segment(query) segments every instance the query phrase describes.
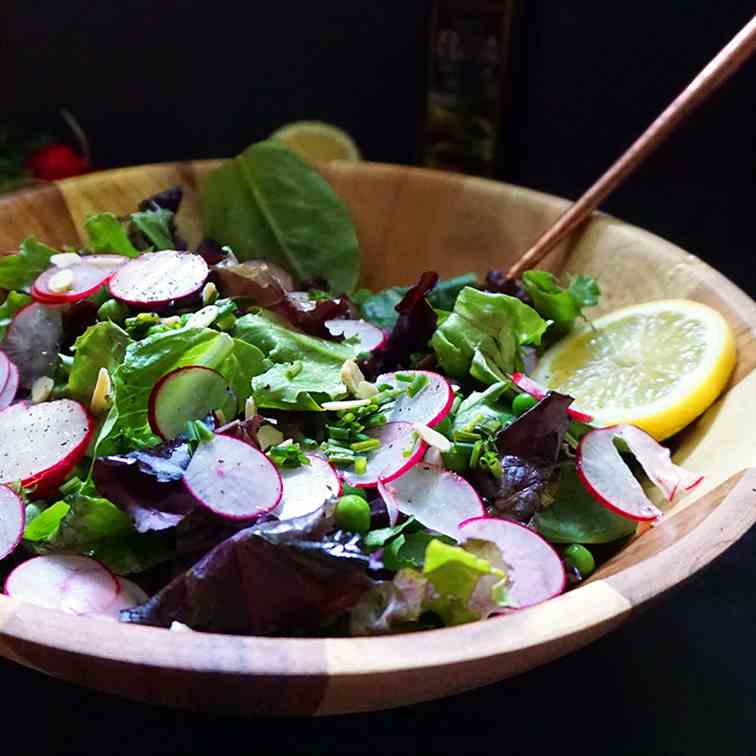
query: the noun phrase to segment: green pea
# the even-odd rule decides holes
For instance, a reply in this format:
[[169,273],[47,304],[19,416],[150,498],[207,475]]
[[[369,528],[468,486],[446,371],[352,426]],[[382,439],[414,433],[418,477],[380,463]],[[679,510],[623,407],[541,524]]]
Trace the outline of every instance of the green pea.
[[98,320],[103,321],[109,320],[118,323],[122,323],[126,318],[129,312],[127,307],[114,299],[108,299],[97,309],[97,316]]
[[338,527],[348,531],[362,534],[367,533],[370,529],[370,507],[368,502],[363,498],[357,495],[350,494],[341,497],[337,500],[335,512],[335,520]]
[[514,398],[512,404],[512,409],[515,415],[519,417],[538,403],[536,399],[528,394],[524,393],[520,393]]
[[589,575],[595,570],[595,561],[591,552],[584,546],[580,544],[572,544],[565,548],[563,555],[566,562],[577,569],[584,578]]

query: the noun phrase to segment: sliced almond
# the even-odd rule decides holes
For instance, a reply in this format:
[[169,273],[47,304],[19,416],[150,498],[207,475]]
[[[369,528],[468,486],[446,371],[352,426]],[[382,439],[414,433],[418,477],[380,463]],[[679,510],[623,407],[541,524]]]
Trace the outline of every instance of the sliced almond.
[[217,318],[220,312],[218,307],[214,305],[207,305],[190,316],[186,323],[187,327],[198,328],[205,328],[210,326]]
[[203,288],[201,293],[202,301],[204,305],[209,305],[214,303],[218,298],[219,293],[215,283],[211,282],[207,282]]
[[450,452],[452,445],[448,438],[426,425],[415,422],[412,425],[413,430],[430,446],[434,447],[443,453]]
[[90,408],[93,414],[98,415],[102,414],[110,409],[110,397],[112,389],[112,382],[108,370],[102,366],[99,371],[97,380],[90,403]]
[[32,404],[38,404],[47,400],[50,396],[54,387],[54,382],[52,378],[45,376],[41,376],[34,381],[31,387],[31,400]]
[[59,253],[51,256],[50,261],[52,265],[59,268],[63,268],[78,264],[82,261],[80,256],[76,253]]
[[358,399],[354,400],[332,401],[322,403],[321,406],[324,410],[331,411],[341,411],[355,409],[361,407],[367,406],[371,403],[369,399]]
[[251,396],[246,399],[244,409],[245,419],[249,419],[253,417],[257,414],[257,406],[254,397]]
[[260,428],[257,434],[257,440],[262,451],[265,451],[270,448],[278,445],[284,441],[284,435],[277,429],[269,425],[265,425]]
[[74,279],[73,272],[67,268],[63,268],[49,279],[47,286],[49,290],[55,293],[63,293],[70,290],[73,286]]

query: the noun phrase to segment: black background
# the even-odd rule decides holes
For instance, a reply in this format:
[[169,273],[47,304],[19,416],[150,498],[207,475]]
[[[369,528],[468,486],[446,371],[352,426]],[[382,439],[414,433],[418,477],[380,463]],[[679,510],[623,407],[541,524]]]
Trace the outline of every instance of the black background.
[[[415,158],[417,116],[422,90],[422,4],[410,0],[249,3],[122,0],[118,3],[68,2],[5,2],[0,13],[0,101],[8,116],[36,124],[63,105],[76,113],[91,138],[98,167],[233,154],[284,123],[301,118],[320,118],[348,129],[368,159],[411,164]],[[5,695],[3,715],[28,746],[57,753],[181,753],[235,750],[292,753],[472,753],[539,753],[548,748],[585,754],[747,754],[756,752],[752,732],[756,711],[755,631],[756,533],[751,532],[707,569],[630,624],[589,647],[520,678],[457,697],[390,712],[312,721],[236,720],[185,714],[129,703],[69,686],[8,664],[0,666]],[[615,3],[524,0],[515,35],[511,107],[504,128],[499,178],[575,199],[755,12],[747,0]],[[753,296],[756,292],[752,233],[756,194],[756,61],[752,61],[605,203],[604,210],[670,239],[716,266]]]

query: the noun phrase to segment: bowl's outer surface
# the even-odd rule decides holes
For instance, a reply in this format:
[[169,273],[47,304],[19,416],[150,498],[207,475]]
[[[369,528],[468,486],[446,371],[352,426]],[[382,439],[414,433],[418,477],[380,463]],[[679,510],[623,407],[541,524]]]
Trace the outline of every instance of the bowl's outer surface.
[[[597,275],[604,291],[601,311],[630,303],[669,297],[687,297],[715,306],[729,319],[737,334],[739,361],[728,394],[683,434],[675,459],[706,475],[705,483],[675,506],[658,526],[643,533],[583,586],[541,605],[487,622],[404,636],[364,639],[271,639],[170,631],[64,615],[0,596],[0,653],[11,660],[93,688],[159,704],[229,713],[318,714],[381,709],[456,693],[515,675],[579,648],[619,625],[636,609],[701,568],[743,534],[756,519],[756,375],[751,375],[756,358],[756,304],[732,283],[698,259],[658,237],[604,215],[597,215],[581,233],[563,245],[548,262],[553,269]],[[565,200],[490,181],[385,165],[336,162],[319,167],[348,205],[358,228],[364,264],[363,284],[374,287],[411,282],[422,270],[435,269],[444,275],[506,267],[568,206]],[[0,250],[12,251],[31,232],[53,246],[79,243],[86,213],[104,211],[127,214],[146,196],[178,183],[186,189],[178,225],[191,242],[200,236],[198,183],[214,162],[144,166],[92,174],[0,198]]]

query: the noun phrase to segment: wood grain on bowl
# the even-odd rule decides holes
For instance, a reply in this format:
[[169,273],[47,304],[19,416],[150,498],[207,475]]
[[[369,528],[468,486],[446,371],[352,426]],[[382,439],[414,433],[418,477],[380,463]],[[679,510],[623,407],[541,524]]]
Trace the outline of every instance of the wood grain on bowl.
[[[722,275],[671,243],[600,213],[580,232],[564,242],[549,259],[550,268],[597,276],[604,292],[600,312],[632,303],[670,297],[687,297],[716,307],[734,327],[740,354],[729,392],[679,437],[675,459],[707,477],[703,483],[673,507],[661,523],[640,535],[582,586],[541,605],[486,622],[409,635],[366,639],[280,639],[235,637],[133,626],[64,615],[0,596],[0,653],[11,660],[83,685],[137,699],[177,707],[242,714],[322,714],[379,709],[430,699],[491,683],[525,671],[589,643],[621,624],[630,614],[698,570],[733,543],[756,521],[756,337],[756,304]],[[568,201],[520,188],[484,180],[386,165],[333,162],[319,167],[348,205],[356,223],[363,254],[363,284],[374,288],[412,282],[422,270],[436,269],[443,275],[508,267],[565,209]],[[179,221],[180,229],[192,243],[202,236],[197,185],[216,163],[206,162],[136,167],[88,175],[0,198],[0,250],[13,250],[30,232],[53,246],[80,243],[86,212],[128,213],[145,197],[179,182],[186,190]]]

